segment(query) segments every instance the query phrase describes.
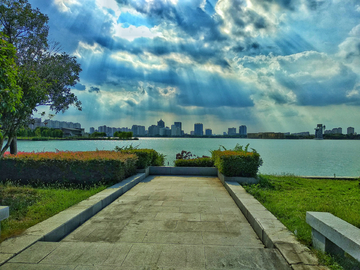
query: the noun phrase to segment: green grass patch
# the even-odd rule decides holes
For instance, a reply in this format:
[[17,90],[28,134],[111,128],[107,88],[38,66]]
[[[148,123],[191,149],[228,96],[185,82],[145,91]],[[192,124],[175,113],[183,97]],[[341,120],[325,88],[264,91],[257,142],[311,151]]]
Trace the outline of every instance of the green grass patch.
[[1,222],[1,231],[0,242],[8,238],[19,235],[28,228],[56,214],[105,189],[105,185],[83,188],[76,186],[70,188],[56,187],[52,186],[46,187],[40,187],[36,188],[28,186],[22,186],[10,182],[6,183],[0,183],[0,205],[10,206],[10,214],[9,218]]
[[[355,226],[360,228],[360,188],[359,181],[312,179],[305,179],[294,176],[283,176],[261,175],[259,184],[243,186],[244,188],[258,200],[271,212],[291,231],[295,234],[300,242],[312,248],[311,228],[306,222],[306,211],[329,212]],[[328,257],[324,257],[321,261],[332,269],[359,269],[360,264],[355,266],[351,262],[349,267],[345,262],[340,262],[343,266],[339,266],[339,259],[335,262]]]

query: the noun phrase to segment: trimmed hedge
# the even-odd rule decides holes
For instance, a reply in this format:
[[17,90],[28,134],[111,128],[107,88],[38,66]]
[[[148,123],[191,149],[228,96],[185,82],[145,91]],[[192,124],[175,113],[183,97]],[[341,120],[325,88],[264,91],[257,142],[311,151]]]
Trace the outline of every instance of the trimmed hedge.
[[75,152],[66,151],[60,152],[22,153],[15,156],[9,155],[0,160],[0,181],[4,181],[8,180],[17,181],[24,184],[40,183],[50,184],[54,183],[92,185],[100,182],[103,184],[111,184],[116,183],[136,173],[136,168],[137,156],[133,154],[120,153],[113,151],[97,151]]
[[164,164],[164,155],[163,155],[152,149],[127,149],[123,150],[120,148],[115,148],[118,152],[122,153],[131,154],[135,154],[138,158],[136,165],[137,169],[144,169],[150,166],[163,166]]
[[174,162],[175,167],[214,167],[214,161],[210,158],[197,158],[195,159],[179,159],[175,160],[175,164]]
[[212,151],[212,157],[214,160],[215,165],[218,169],[219,172],[226,176],[230,177],[234,176],[247,177],[256,177],[258,170],[259,166],[261,166],[262,162],[260,156],[256,151],[252,152],[240,151],[227,150],[223,151],[219,150],[214,150],[216,151]]

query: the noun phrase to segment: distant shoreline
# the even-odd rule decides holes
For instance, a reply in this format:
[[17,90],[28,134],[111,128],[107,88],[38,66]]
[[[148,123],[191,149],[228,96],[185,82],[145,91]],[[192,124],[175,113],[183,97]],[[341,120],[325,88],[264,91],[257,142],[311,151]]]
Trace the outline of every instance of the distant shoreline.
[[67,141],[86,140],[109,140],[126,141],[131,140],[129,141],[138,140],[140,139],[136,137],[128,139],[124,139],[112,137],[108,137],[104,138],[103,137],[95,138],[82,137],[70,138],[72,137],[66,138],[45,138],[41,137],[25,138],[19,137],[21,138],[17,138],[18,141]]
[[[98,137],[94,138],[88,137],[79,137],[71,138],[73,137],[61,138],[39,137],[20,137],[16,140],[23,141],[52,141],[56,140],[61,141],[68,141],[73,140],[71,141],[82,140],[107,140],[128,141],[139,140],[139,138],[160,138],[164,139],[183,138],[211,139],[225,138],[228,139],[241,139],[264,140],[319,140],[314,137],[302,137],[300,136],[296,137],[274,138],[249,138],[241,136],[224,136],[221,135],[217,136],[142,136],[131,138],[124,139],[113,137]],[[343,137],[326,137],[320,140],[360,140],[360,136],[348,137],[347,138],[345,134]]]

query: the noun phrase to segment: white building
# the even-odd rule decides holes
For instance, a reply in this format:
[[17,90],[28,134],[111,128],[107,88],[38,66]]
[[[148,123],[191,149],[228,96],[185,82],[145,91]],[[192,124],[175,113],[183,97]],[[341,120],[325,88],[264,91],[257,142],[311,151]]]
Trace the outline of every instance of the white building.
[[171,136],[181,136],[181,128],[177,126],[175,124],[171,126]]

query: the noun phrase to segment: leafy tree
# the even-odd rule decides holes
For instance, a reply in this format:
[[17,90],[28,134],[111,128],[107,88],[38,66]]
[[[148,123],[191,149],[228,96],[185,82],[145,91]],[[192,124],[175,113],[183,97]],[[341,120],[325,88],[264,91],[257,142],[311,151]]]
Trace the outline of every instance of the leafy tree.
[[[16,155],[16,134],[18,129],[28,125],[31,121],[32,114],[37,111],[37,106],[46,105],[56,113],[63,112],[67,110],[71,104],[81,110],[81,103],[74,94],[70,92],[70,87],[75,85],[79,81],[80,65],[76,62],[76,58],[64,53],[59,53],[59,47],[55,44],[49,45],[48,40],[48,17],[40,12],[38,9],[32,9],[27,0],[1,0],[0,5],[0,31],[5,35],[4,40],[14,46],[17,50],[16,64],[18,65],[18,72],[17,85],[22,89],[23,93],[19,104],[15,106],[15,110],[11,110],[5,113],[0,115],[0,121],[2,125],[3,138],[8,137],[8,143],[3,147],[4,140],[0,140],[0,158],[10,145],[10,152]],[[11,108],[11,99],[4,99],[6,106]]]
[[0,145],[2,145],[4,141],[4,137],[2,133],[2,122],[1,120],[3,115],[10,113],[14,113],[17,105],[19,104],[22,93],[21,89],[17,83],[18,68],[15,62],[16,52],[15,47],[6,41],[4,36],[0,36]]

